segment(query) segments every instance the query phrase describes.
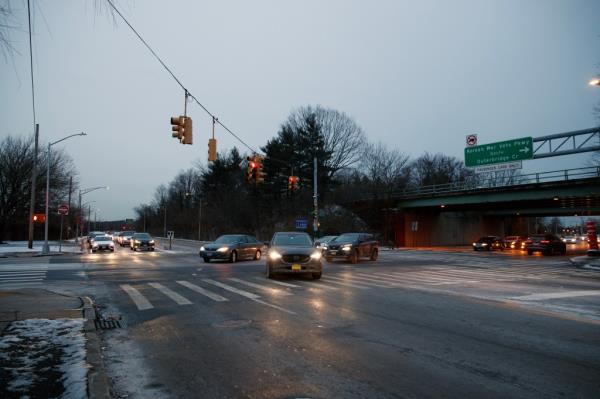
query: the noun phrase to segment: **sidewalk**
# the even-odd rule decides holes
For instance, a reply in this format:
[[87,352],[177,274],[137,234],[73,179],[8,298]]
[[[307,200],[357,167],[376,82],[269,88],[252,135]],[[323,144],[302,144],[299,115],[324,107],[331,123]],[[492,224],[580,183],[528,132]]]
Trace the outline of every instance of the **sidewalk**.
[[[0,244],[0,258],[5,257],[16,257],[39,256],[46,256],[42,254],[43,241],[33,241],[33,249],[28,249],[28,241],[8,241]],[[71,240],[69,241],[63,241],[61,246],[58,241],[49,241],[50,252],[49,256],[67,254],[78,254],[82,253],[80,245]],[[59,253],[59,247],[61,250]]]
[[600,270],[600,257],[596,257],[590,256],[584,255],[586,256],[581,256],[570,258],[571,263],[576,266],[582,268],[591,269],[595,269]]
[[10,291],[0,291],[0,380],[8,382],[0,387],[0,397],[36,397],[53,396],[109,398],[108,381],[105,375],[100,352],[100,340],[95,330],[94,323],[95,313],[90,299],[66,295],[38,288],[30,288]]

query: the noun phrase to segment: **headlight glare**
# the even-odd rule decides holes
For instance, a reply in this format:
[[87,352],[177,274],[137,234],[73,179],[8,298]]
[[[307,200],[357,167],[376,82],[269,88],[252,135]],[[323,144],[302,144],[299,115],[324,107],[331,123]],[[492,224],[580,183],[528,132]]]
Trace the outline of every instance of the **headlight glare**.
[[344,245],[342,248],[342,250],[347,251],[351,250],[352,249],[352,245],[350,244],[346,244],[348,245]]
[[281,259],[282,255],[278,253],[279,252],[273,250],[269,252],[269,258],[272,260],[276,260]]
[[217,248],[217,252],[226,252],[230,249],[227,247],[222,247],[218,249]]
[[200,251],[205,251],[205,247],[203,246],[201,246]]
[[318,260],[320,259],[322,255],[321,252],[317,251],[318,252],[315,252],[310,255],[311,259]]

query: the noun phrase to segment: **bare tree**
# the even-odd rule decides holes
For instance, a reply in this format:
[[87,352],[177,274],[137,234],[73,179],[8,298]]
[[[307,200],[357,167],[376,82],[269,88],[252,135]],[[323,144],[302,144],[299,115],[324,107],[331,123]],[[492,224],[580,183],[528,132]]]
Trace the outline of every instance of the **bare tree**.
[[399,188],[407,183],[410,171],[407,167],[409,156],[396,149],[390,149],[381,142],[376,144],[368,144],[361,162],[361,169],[374,187],[386,193],[390,193],[394,190]]
[[411,180],[414,185],[419,186],[423,186],[439,184],[462,182],[474,174],[468,169],[467,169],[462,161],[454,157],[439,153],[434,155],[427,152],[411,163]]

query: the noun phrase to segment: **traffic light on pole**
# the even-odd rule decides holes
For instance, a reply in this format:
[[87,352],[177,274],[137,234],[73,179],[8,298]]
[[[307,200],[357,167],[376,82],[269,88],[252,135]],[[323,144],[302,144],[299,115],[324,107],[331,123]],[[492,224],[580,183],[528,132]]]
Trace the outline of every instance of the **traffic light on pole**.
[[46,218],[45,215],[46,214],[33,214],[32,218],[33,222],[38,223],[45,223]]
[[186,144],[193,145],[192,119],[191,118],[186,116],[186,117],[182,118],[184,119],[183,124],[183,136],[181,142],[182,144]]
[[263,156],[256,156],[256,182],[259,183],[264,183],[263,161]]
[[291,191],[298,189],[298,180],[299,180],[297,176],[289,176],[288,181],[288,190]]
[[254,182],[256,181],[257,173],[257,163],[254,156],[250,157],[247,157],[248,164],[247,165],[247,174],[246,178],[248,182]]

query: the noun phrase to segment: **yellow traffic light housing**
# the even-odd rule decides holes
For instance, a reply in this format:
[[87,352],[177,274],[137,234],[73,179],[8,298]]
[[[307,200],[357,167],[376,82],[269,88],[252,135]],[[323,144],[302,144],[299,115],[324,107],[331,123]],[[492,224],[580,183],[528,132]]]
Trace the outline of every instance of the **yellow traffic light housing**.
[[210,138],[208,144],[208,161],[216,161],[217,157],[217,143],[216,139],[212,138]]
[[173,138],[177,138],[181,142],[184,132],[184,116],[180,116],[178,117],[172,117],[170,118],[170,122],[172,126],[172,136]]
[[258,155],[256,157],[255,155],[256,169],[256,182],[259,183],[263,183],[264,181],[263,162],[264,158],[262,156]]
[[192,119],[190,117],[185,116],[184,118],[183,116],[183,136],[181,140],[181,144],[186,144],[193,145]]

